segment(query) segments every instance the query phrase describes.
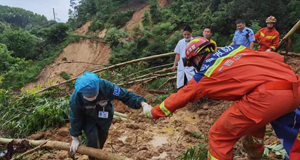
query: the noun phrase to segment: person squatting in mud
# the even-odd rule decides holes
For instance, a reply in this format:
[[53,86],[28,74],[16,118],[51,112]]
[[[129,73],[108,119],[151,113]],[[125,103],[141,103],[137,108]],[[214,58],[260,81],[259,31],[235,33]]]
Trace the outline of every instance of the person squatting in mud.
[[[82,135],[82,131],[83,129],[87,139],[87,146],[89,147],[98,148],[102,149],[104,145],[107,138],[109,129],[111,125],[114,113],[114,108],[112,102],[115,99],[119,100],[128,106],[133,109],[138,109],[142,106],[147,107],[146,99],[139,95],[135,95],[134,93],[129,91],[114,84],[104,79],[99,79],[98,75],[94,73],[89,72],[85,72],[82,76],[77,79],[75,83],[75,89],[72,94],[69,101],[70,105],[70,112],[69,116],[71,127],[69,130],[72,137],[72,141],[70,149],[70,156],[74,156],[77,149],[80,144],[79,136]],[[90,160],[94,159],[93,157],[89,157]]]
[[[185,65],[194,66],[198,71],[189,82],[186,86],[181,89],[176,93],[172,94],[161,103],[153,108],[150,106],[144,107],[144,113],[147,117],[156,119],[168,116],[176,110],[186,106],[187,102],[192,102],[204,97],[220,100],[226,100],[235,101],[234,105],[230,107],[221,115],[210,129],[209,134],[209,141],[208,160],[231,160],[233,156],[233,145],[243,136],[247,136],[252,142],[252,146],[246,150],[249,159],[261,159],[264,149],[264,145],[263,141],[265,133],[266,124],[276,119],[297,109],[300,104],[300,77],[294,73],[290,66],[283,62],[283,57],[275,52],[258,52],[241,45],[230,45],[213,52],[214,44],[202,37],[195,37],[188,45],[186,51]],[[300,156],[300,139],[295,138],[293,146],[289,152],[290,160],[297,160]]]

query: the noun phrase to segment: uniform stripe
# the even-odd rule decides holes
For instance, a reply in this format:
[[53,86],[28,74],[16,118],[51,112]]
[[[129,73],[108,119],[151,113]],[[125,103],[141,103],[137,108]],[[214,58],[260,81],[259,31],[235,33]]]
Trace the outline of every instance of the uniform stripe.
[[265,34],[262,32],[260,32],[260,35],[263,37],[265,37]]
[[270,39],[275,39],[277,37],[275,36],[268,36],[265,38]]
[[269,47],[275,51],[276,47],[274,46]]
[[258,144],[263,144],[263,138],[259,138],[253,136],[252,135],[253,143]]
[[150,111],[146,111],[146,113],[145,113],[148,118],[153,118],[151,113],[151,109]]
[[166,116],[168,116],[172,113],[165,107],[164,102],[164,100],[160,105],[160,109],[164,112]]
[[227,55],[223,57],[217,59],[213,65],[207,69],[207,70],[204,75],[207,75],[205,76],[210,77],[213,72],[222,62],[225,58],[232,56],[245,49],[247,47],[241,46],[240,47],[232,51]]
[[211,155],[209,151],[208,150],[208,155],[207,156],[208,160],[220,160]]

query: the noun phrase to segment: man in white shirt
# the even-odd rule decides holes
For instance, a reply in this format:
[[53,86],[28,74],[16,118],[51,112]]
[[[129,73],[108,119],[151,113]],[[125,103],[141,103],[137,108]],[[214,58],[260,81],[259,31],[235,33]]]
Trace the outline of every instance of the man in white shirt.
[[195,73],[193,67],[184,67],[182,58],[185,58],[185,52],[187,44],[192,40],[192,28],[188,26],[185,26],[183,30],[183,36],[184,38],[180,40],[177,44],[176,48],[173,51],[177,53],[174,62],[174,66],[173,64],[172,70],[175,71],[177,63],[178,63],[177,74],[177,89],[179,89],[185,85],[186,85],[188,81],[192,78]]

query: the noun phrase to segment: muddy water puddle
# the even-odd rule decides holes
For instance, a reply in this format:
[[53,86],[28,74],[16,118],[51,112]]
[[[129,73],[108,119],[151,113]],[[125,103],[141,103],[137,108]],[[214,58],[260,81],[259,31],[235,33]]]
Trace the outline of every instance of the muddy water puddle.
[[162,145],[168,143],[167,138],[169,137],[161,136],[154,136],[152,141],[150,142],[152,146],[157,147]]

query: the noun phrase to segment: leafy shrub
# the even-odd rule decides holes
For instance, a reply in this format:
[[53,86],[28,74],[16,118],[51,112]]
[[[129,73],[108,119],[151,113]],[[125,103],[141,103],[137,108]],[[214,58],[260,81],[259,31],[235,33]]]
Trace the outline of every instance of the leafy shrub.
[[47,40],[51,43],[57,44],[62,42],[63,41],[64,41],[68,34],[67,33],[67,32],[69,28],[67,24],[63,23],[59,23],[52,25],[50,28],[50,30],[47,36]]
[[101,30],[104,29],[104,25],[102,21],[101,23],[101,21],[97,19],[96,21],[95,19],[89,27],[89,31],[93,31],[94,33],[97,29]]
[[[56,95],[55,90],[50,90],[41,95],[37,94],[33,91],[28,91],[24,92],[17,96],[17,100],[12,99],[12,96],[8,96],[9,100],[5,101],[8,103],[1,104],[0,107],[1,112],[0,115],[0,134],[13,137],[25,137],[35,132],[39,131],[44,130],[49,127],[62,125],[66,123],[65,119],[69,118],[68,117],[69,107],[69,102],[67,97],[56,98],[51,96]],[[0,91],[0,97],[5,96],[5,94]]]
[[60,75],[63,79],[67,80],[71,78],[70,77],[67,72],[64,71],[60,73]]
[[34,58],[38,55],[37,50],[37,46],[39,42],[37,38],[29,33],[29,32],[21,30],[4,30],[2,38],[1,43],[6,44],[8,50],[13,51],[12,56],[21,58],[30,59],[36,59]]
[[105,40],[109,45],[110,47],[114,47],[118,45],[119,44],[119,40],[120,38],[124,38],[126,37],[126,33],[123,31],[118,30],[118,29],[114,27],[109,29],[108,29],[106,33]]

